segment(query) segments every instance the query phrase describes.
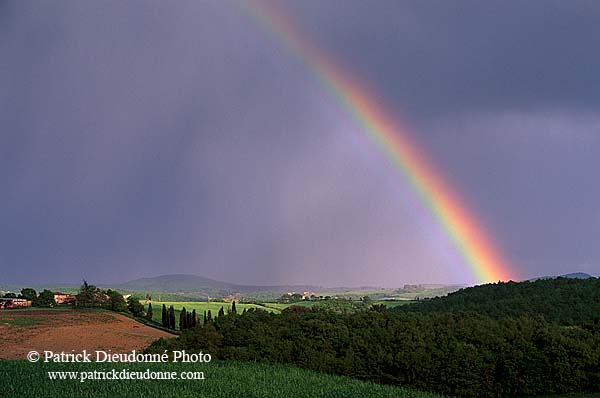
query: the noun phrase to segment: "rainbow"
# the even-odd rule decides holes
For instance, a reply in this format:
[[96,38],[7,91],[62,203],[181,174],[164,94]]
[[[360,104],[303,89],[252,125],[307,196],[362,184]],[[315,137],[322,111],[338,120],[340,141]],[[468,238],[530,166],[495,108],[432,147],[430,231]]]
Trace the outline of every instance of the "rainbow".
[[469,212],[461,199],[448,185],[408,132],[395,120],[366,88],[336,64],[298,31],[289,18],[271,4],[263,0],[242,0],[242,4],[246,6],[259,22],[279,38],[285,46],[311,69],[332,97],[336,99],[361,126],[364,131],[385,153],[394,166],[406,176],[422,201],[430,210],[458,250],[478,282],[483,283],[516,279],[512,270],[488,237],[473,215]]

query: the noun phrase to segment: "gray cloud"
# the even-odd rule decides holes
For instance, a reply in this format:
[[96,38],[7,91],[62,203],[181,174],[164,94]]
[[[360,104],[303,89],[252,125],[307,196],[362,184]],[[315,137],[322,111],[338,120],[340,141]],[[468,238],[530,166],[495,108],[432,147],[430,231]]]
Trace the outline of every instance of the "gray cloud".
[[315,37],[326,51],[330,51],[364,78],[409,116],[434,117],[442,113],[479,109],[495,111],[502,107],[514,110],[554,106],[594,109],[600,104],[600,94],[595,88],[599,83],[596,71],[600,66],[600,56],[595,50],[600,44],[600,7],[594,1],[531,1],[527,2],[511,1],[469,1],[451,2],[429,1],[389,1],[375,2],[320,1],[288,2],[290,13],[311,36]]
[[[179,2],[177,7],[165,2],[31,3],[11,1],[0,4],[0,126],[0,262],[4,281],[77,281],[82,275],[92,280],[112,281],[171,272],[188,272],[243,283],[316,283],[326,285],[399,285],[405,282],[471,282],[470,276],[451,244],[400,175],[346,113],[323,90],[302,61],[292,56],[236,2]],[[593,182],[600,155],[597,78],[598,7],[592,2],[333,2],[278,2],[304,31],[356,75],[365,80],[396,115],[401,115],[416,136],[487,226],[491,234],[525,276],[565,272],[585,263],[584,271],[599,273],[600,255],[592,237],[600,234],[599,189]]]

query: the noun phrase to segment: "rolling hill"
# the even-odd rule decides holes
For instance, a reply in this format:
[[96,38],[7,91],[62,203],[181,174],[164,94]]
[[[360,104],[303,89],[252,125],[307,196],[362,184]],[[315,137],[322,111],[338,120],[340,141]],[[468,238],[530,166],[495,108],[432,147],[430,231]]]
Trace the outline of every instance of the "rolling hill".
[[593,278],[595,277],[591,275],[586,273],[580,272],[573,272],[575,273],[570,273],[562,275],[556,276],[546,276],[529,279],[529,281],[534,281],[544,279],[566,278],[575,279],[586,279]]
[[250,285],[244,285],[225,282],[212,279],[196,275],[184,274],[174,274],[136,279],[122,284],[118,284],[111,286],[118,289],[130,291],[151,292],[187,293],[224,294],[247,293],[267,292],[282,293],[292,291],[299,292],[308,291],[323,290],[323,288],[318,286],[302,285],[279,285],[272,286]]
[[533,281],[497,283],[474,286],[451,293],[444,297],[434,298],[395,308],[396,311],[449,313],[472,312],[487,315],[497,319],[524,316],[544,317],[548,321],[564,325],[573,325],[596,324],[600,321],[600,278],[577,278],[559,277],[555,278],[540,279]]

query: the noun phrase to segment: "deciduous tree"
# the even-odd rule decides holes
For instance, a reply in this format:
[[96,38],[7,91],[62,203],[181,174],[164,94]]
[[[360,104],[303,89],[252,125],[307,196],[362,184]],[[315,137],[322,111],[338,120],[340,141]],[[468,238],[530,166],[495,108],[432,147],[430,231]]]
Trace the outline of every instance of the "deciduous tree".
[[132,314],[137,317],[140,316],[140,317],[144,315],[144,307],[136,297],[132,295],[128,297],[127,302],[127,307]]
[[37,297],[37,292],[32,288],[23,288],[21,291],[21,297],[28,300],[33,301],[35,301]]
[[114,311],[121,312],[127,312],[128,310],[127,304],[122,294],[114,290],[108,289],[106,292],[106,294],[109,298],[108,308]]
[[54,295],[50,290],[44,289],[38,296],[36,301],[36,305],[42,307],[50,307],[55,305]]

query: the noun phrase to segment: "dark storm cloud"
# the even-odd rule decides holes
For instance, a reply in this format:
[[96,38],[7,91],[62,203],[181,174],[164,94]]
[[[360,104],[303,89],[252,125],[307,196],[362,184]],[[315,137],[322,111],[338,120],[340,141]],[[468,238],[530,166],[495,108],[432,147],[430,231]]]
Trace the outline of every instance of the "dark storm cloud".
[[435,1],[403,2],[394,1],[370,2],[312,2],[288,2],[300,24],[343,64],[369,83],[390,109],[413,125],[413,134],[423,143],[451,183],[457,187],[523,276],[564,273],[577,268],[596,275],[600,270],[600,257],[594,237],[600,236],[600,213],[594,204],[600,202],[600,188],[593,182],[600,165],[600,119],[596,116],[600,107],[600,53],[594,49],[600,47],[600,7],[593,1],[480,2],[476,1],[446,2]]
[[[38,3],[13,1],[0,3],[0,185],[0,281],[76,281],[83,277],[105,282],[175,272],[194,273],[236,282],[255,283],[377,284],[398,285],[407,282],[470,282],[459,257],[401,177],[338,105],[328,97],[307,68],[235,2],[76,2]],[[585,2],[314,2],[277,3],[326,51],[369,85],[395,114],[406,116],[415,134],[485,222],[494,237],[527,276],[580,269],[597,274],[600,255],[590,236],[600,236],[600,188],[591,182],[600,158],[597,76],[598,6]]]
[[596,71],[600,68],[600,53],[594,49],[600,47],[600,7],[595,1],[485,1],[389,1],[374,2],[322,1],[290,2],[288,6],[303,28],[320,42],[325,50],[333,53],[360,76],[370,81],[373,86],[412,115],[435,116],[440,113],[466,110],[507,108],[516,109],[556,106],[595,109],[600,105],[600,77]]
[[[556,111],[550,112],[523,113],[515,112],[502,112],[464,115],[435,121],[422,129],[429,133],[430,148],[438,159],[444,159],[447,177],[461,188],[469,203],[485,222],[525,276],[568,273],[574,268],[596,275],[600,272],[600,251],[595,237],[600,236],[600,212],[596,204],[600,202],[600,188],[596,182],[596,174],[600,167],[600,118],[597,113]],[[451,148],[460,148],[460,154]]]

